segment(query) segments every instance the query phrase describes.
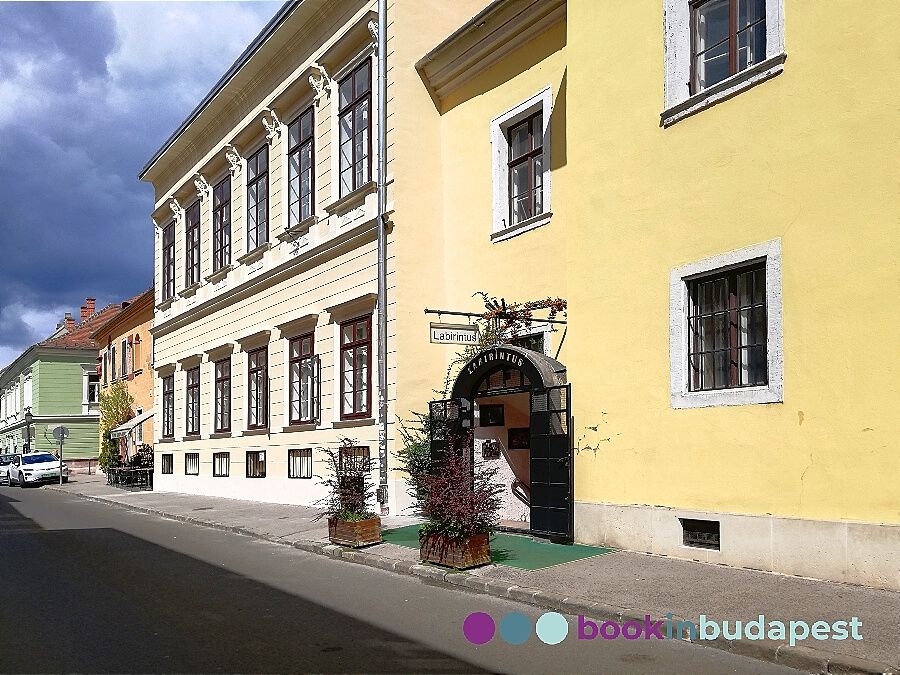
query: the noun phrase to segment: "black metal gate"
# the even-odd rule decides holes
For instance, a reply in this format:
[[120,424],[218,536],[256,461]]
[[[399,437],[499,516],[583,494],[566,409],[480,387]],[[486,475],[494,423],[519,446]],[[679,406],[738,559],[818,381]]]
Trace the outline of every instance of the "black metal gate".
[[530,529],[536,533],[567,540],[573,539],[573,511],[572,496],[573,478],[570,403],[571,385],[562,385],[534,391],[531,400],[530,461],[531,494],[530,501]]
[[448,450],[461,449],[462,443],[471,441],[473,424],[473,407],[470,400],[463,398],[431,401],[429,405],[430,422],[429,426],[430,444],[432,462],[439,464]]

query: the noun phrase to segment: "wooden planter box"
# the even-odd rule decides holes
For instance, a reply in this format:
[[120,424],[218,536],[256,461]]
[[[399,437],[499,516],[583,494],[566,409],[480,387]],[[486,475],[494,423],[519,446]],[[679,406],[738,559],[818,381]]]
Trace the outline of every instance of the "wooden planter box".
[[426,535],[420,534],[420,560],[458,569],[465,569],[491,563],[490,555],[489,538],[488,532],[464,539],[453,539],[443,535],[430,534]]
[[355,548],[382,542],[380,517],[376,516],[365,520],[355,521],[347,521],[332,517],[328,519],[329,539],[333,544],[347,546]]

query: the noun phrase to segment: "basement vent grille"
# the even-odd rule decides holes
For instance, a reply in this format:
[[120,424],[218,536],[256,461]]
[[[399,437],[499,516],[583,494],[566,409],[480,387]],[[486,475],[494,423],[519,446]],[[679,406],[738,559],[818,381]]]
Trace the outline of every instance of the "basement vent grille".
[[683,545],[691,547],[718,550],[720,550],[720,525],[719,521],[679,518],[683,531]]

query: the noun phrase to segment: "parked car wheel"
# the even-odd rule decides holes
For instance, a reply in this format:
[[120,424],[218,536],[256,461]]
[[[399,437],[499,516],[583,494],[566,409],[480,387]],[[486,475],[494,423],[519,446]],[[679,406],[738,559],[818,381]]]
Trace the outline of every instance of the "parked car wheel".
[[66,484],[68,481],[69,480],[68,477],[63,477],[62,480],[63,484]]
[[18,483],[19,487],[23,489],[26,488],[26,483],[23,474],[19,474],[18,481]]

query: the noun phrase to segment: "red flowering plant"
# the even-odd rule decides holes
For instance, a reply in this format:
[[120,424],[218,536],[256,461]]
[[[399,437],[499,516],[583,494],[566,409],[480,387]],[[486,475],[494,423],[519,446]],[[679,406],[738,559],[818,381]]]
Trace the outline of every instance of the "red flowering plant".
[[442,535],[452,539],[463,539],[485,533],[491,533],[499,523],[499,512],[503,487],[497,480],[498,469],[496,465],[473,461],[470,442],[449,450],[432,466],[432,470],[423,480],[425,489],[422,494],[421,513],[428,521],[419,529],[422,535]]

